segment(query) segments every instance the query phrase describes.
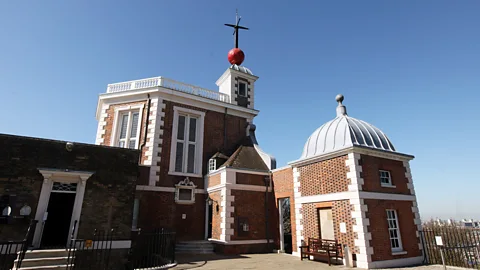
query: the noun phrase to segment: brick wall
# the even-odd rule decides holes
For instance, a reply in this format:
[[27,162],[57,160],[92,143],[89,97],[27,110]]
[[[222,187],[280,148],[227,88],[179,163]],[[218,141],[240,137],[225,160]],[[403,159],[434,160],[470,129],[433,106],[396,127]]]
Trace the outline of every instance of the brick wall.
[[261,175],[242,173],[236,173],[236,182],[237,184],[254,185],[261,186],[265,186],[265,175]]
[[222,222],[221,213],[223,211],[223,207],[221,205],[221,200],[222,200],[220,191],[215,192],[209,193],[210,198],[214,201],[212,207],[212,239],[215,239],[220,240],[220,236],[222,232],[221,225]]
[[[372,240],[370,240],[370,245],[373,249],[372,261],[399,259],[409,257],[416,257],[422,255],[418,245],[420,241],[416,234],[417,227],[414,223],[414,216],[412,212],[412,207],[413,205],[411,201],[400,201],[365,199],[364,201],[368,208],[366,216],[370,221],[370,226],[368,226],[368,230],[372,235]],[[388,227],[386,211],[388,209],[395,209],[398,215],[399,227],[404,251],[408,253],[404,255],[392,255]]]
[[300,188],[302,196],[307,196],[341,192],[348,191],[348,186],[350,183],[346,176],[349,169],[346,165],[345,162],[348,157],[346,155],[338,157],[299,167],[300,175],[300,181],[301,185]]
[[[205,202],[206,198],[204,194],[195,194],[195,204],[177,204],[174,200],[175,193],[171,192],[141,191],[137,191],[137,197],[140,201],[139,215],[138,222],[138,227],[144,230],[150,230],[158,228],[168,228],[176,231],[178,240],[200,240],[205,238]],[[183,214],[187,215],[185,219],[181,218]]]
[[[317,203],[302,204],[303,216],[303,227],[304,225],[303,236],[306,243],[309,237],[316,238],[320,238],[319,229],[317,208],[332,208],[332,212],[334,229],[335,239],[337,239],[339,244],[347,244],[353,253],[359,252],[355,248],[354,239],[357,237],[353,231],[353,226],[355,222],[351,215],[351,211],[353,211],[353,206],[351,206],[349,200],[343,200],[339,201],[336,201]],[[341,233],[340,231],[340,223],[346,223],[347,233]]]
[[[278,203],[279,199],[288,197],[290,200],[290,219],[292,235],[292,250],[295,251],[297,250],[296,232],[295,211],[295,204],[293,186],[293,172],[291,166],[282,170],[277,171],[273,172],[273,177],[272,175],[274,193],[275,199],[275,203],[277,210],[277,221],[278,219]],[[275,240],[278,247],[279,247],[279,227],[277,222],[276,230],[275,236],[276,236]]]
[[[107,147],[75,143],[72,151],[66,151],[65,146],[67,142],[0,134],[0,187],[1,195],[17,195],[16,205],[13,209],[14,214],[19,212],[19,206],[25,202],[29,203],[32,209],[31,218],[34,218],[38,202],[38,198],[43,182],[43,177],[36,168],[51,168],[74,171],[92,171],[96,172],[86,182],[85,196],[78,231],[78,237],[91,236],[94,229],[116,229],[118,237],[130,234],[136,181],[138,174],[138,165],[139,151],[135,150]],[[24,235],[26,227],[12,225],[2,225],[0,231],[0,239],[6,239],[13,236]]]
[[[403,162],[399,161],[364,155],[362,155],[361,160],[363,172],[364,183],[362,188],[364,191],[368,191],[388,193],[409,194],[411,193],[407,186],[408,180],[405,176],[405,168]],[[379,170],[383,170],[390,171],[392,183],[396,188],[386,187],[382,187],[380,181]]]
[[[227,139],[228,149],[223,150],[224,144],[224,119],[225,115],[221,113],[164,100],[165,106],[164,128],[162,148],[160,167],[160,181],[156,183],[159,186],[165,186],[172,187],[186,177],[169,175],[169,169],[171,145],[171,139],[173,127],[174,106],[186,108],[198,111],[205,112],[204,129],[204,140],[203,149],[202,170],[203,174],[208,173],[208,161],[216,152],[221,151],[228,155],[233,153],[246,136],[245,130],[247,125],[246,119],[244,118],[228,115],[226,116],[227,130]],[[198,188],[204,189],[204,182],[203,178],[190,177],[190,180],[194,182]]]
[[[14,205],[10,205],[12,209],[12,216],[20,217],[20,210],[24,203],[27,203],[31,208],[33,218],[36,211],[36,208],[40,194],[42,185],[42,179],[41,175],[34,174],[32,175],[26,175],[16,178],[0,178],[0,195],[10,195],[13,197],[9,201],[14,202]],[[20,240],[24,238],[29,225],[29,219],[19,218],[13,218],[6,224],[0,224],[0,241],[5,241],[9,240],[11,241]],[[2,204],[0,210],[3,210],[4,206]]]
[[220,184],[221,182],[221,174],[219,173],[216,174],[211,176],[208,176],[208,187],[212,187]]
[[[234,209],[233,215],[234,219],[233,229],[235,234],[231,236],[231,240],[254,240],[267,239],[266,230],[267,223],[266,222],[265,199],[265,192],[236,190],[231,190],[231,195],[235,198],[233,203]],[[273,193],[268,193],[269,199],[267,207],[269,211],[268,214],[269,238],[273,240],[278,231],[278,212],[275,206],[274,197]],[[249,231],[244,234],[239,233],[238,224],[238,217],[248,218]]]

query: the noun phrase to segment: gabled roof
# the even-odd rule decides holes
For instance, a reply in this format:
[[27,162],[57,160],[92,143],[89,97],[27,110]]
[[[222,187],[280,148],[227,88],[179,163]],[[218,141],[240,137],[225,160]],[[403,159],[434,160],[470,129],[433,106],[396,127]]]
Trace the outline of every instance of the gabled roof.
[[242,169],[269,171],[269,169],[266,165],[261,157],[256,150],[253,145],[241,145],[230,157],[221,167],[228,167]]

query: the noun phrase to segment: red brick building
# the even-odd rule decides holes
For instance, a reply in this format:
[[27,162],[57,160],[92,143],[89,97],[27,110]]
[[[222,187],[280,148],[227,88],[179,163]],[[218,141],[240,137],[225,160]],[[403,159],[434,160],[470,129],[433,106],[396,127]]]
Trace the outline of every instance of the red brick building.
[[[145,229],[164,227],[175,229],[179,241],[210,239],[219,252],[232,253],[266,251],[267,242],[273,242],[275,221],[269,221],[266,209],[270,209],[272,218],[275,214],[274,207],[267,207],[266,202],[273,202],[270,173],[275,167],[275,160],[260,149],[255,138],[253,120],[258,113],[254,106],[254,85],[257,78],[248,68],[232,64],[218,80],[219,91],[213,91],[160,77],[108,85],[107,93],[100,95],[97,111],[98,129],[96,144],[141,149],[140,164],[144,166],[137,188],[134,210],[133,227]],[[262,207],[245,207],[254,204]],[[273,229],[268,229],[266,224],[270,224]]]
[[275,159],[262,151],[256,142],[253,120],[259,111],[254,107],[254,85],[258,78],[247,68],[234,64],[216,81],[220,91],[213,91],[161,77],[118,83],[108,85],[107,93],[100,95],[97,111],[98,127],[96,144],[141,149],[142,178],[138,182],[134,208],[133,227],[145,229],[162,227],[175,229],[179,241],[207,240],[214,244],[216,252],[229,253],[270,252],[275,249],[299,255],[299,247],[310,238],[335,239],[348,248],[357,267],[374,268],[414,264],[422,261],[422,249],[419,236],[420,220],[409,165],[412,156],[397,152],[388,138],[381,130],[365,122],[348,116],[341,95],[337,96],[337,117],[317,129],[308,140],[301,158],[280,169],[276,169]]
[[[418,264],[423,261],[420,234],[421,226],[409,164],[413,157],[396,151],[386,135],[380,130],[372,125],[347,115],[342,96],[338,95],[337,117],[318,128],[309,138],[305,146],[301,159],[292,162],[286,167],[273,171],[273,180],[276,200],[289,198],[293,253],[299,256],[299,246],[310,238],[336,239],[344,246],[348,246],[357,267],[364,268],[382,268]],[[280,250],[285,244],[284,236],[280,233]]]

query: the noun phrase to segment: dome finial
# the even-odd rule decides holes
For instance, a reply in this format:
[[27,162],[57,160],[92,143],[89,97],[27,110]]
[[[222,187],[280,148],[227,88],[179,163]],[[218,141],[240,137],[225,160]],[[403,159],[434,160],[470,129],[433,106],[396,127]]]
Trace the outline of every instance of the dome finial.
[[338,94],[336,97],[336,101],[338,102],[338,105],[336,110],[337,114],[337,116],[347,115],[346,108],[342,103],[344,99],[344,96],[342,94]]

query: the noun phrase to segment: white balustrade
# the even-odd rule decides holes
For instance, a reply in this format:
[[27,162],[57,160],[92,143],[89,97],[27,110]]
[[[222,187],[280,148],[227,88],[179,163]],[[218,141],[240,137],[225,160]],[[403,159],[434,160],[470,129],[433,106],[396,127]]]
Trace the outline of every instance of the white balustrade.
[[128,91],[141,89],[154,87],[158,87],[158,86],[178,91],[211,99],[216,100],[227,103],[230,103],[230,97],[227,95],[219,92],[206,89],[196,86],[176,81],[171,79],[160,77],[151,78],[138,80],[133,81],[110,84],[107,87],[107,93],[112,93]]

